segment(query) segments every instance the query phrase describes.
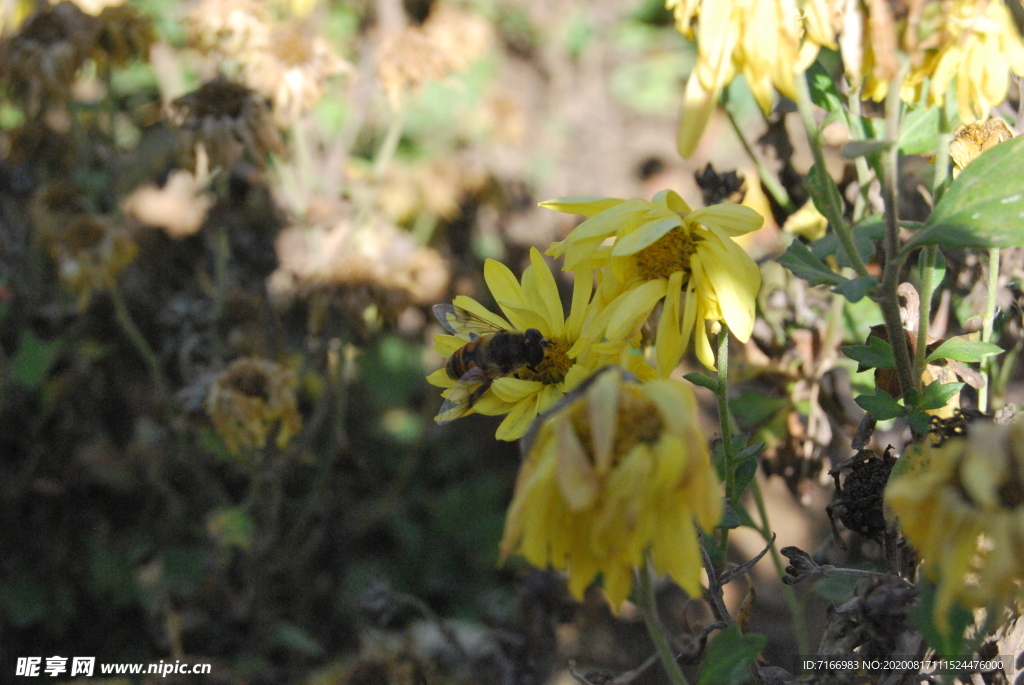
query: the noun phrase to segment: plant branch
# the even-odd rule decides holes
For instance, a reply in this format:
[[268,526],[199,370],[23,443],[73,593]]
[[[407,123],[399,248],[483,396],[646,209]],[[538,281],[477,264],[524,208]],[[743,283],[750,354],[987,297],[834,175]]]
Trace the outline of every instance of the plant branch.
[[[688,685],[688,682],[680,667],[658,616],[653,578],[654,572],[652,564],[648,558],[646,565],[636,570],[638,607],[643,617],[647,628],[661,661],[670,681],[674,685]],[[709,576],[714,573],[713,569],[708,569]]]
[[760,181],[783,210],[790,214],[794,213],[797,209],[785,188],[776,176],[768,168],[760,155],[750,144],[745,137],[733,110],[727,100],[725,108],[730,123],[736,136],[749,157],[755,165]]
[[[989,250],[986,311],[984,316],[981,337],[982,342],[991,342],[995,314],[999,272],[1000,268],[1000,248],[993,248]],[[981,372],[985,380],[985,386],[979,391],[978,408],[981,412],[987,412],[992,388],[994,357],[989,357],[981,363]]]
[[[720,331],[718,335],[718,350],[717,361],[718,381],[716,391],[725,462],[726,497],[730,504],[735,504],[735,455],[732,442],[732,433],[731,418],[728,403],[728,373],[729,333],[727,325],[722,321]],[[723,527],[720,534],[720,546],[723,551],[727,550],[728,536],[728,529]],[[709,568],[709,574],[714,573],[713,569]]]

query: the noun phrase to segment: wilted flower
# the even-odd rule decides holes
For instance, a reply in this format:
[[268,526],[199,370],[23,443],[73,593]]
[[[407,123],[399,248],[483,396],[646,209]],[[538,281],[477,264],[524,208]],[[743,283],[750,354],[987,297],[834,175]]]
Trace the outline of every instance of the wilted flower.
[[207,154],[211,168],[220,167],[228,171],[244,158],[263,168],[267,153],[282,153],[283,145],[279,133],[271,121],[265,106],[260,96],[243,85],[223,79],[216,79],[173,101],[172,106],[173,122],[178,131],[179,149],[188,166],[194,169],[197,157],[196,147],[201,145]]
[[[531,266],[524,270],[520,283],[506,266],[494,260],[486,260],[484,274],[489,289],[508,320],[492,313],[470,297],[456,296],[454,305],[488,322],[496,329],[527,331],[534,328],[544,337],[545,359],[532,369],[523,367],[508,377],[497,378],[469,408],[459,408],[458,416],[475,412],[487,415],[508,415],[497,430],[496,437],[501,440],[516,440],[524,435],[538,415],[553,405],[607,359],[600,360],[584,351],[570,356],[569,351],[578,340],[590,299],[593,275],[590,270],[582,269],[575,274],[571,313],[566,319],[554,278],[539,251],[531,247]],[[457,335],[435,335],[435,349],[447,359],[472,339],[468,331]],[[446,390],[441,395],[448,398],[459,381],[448,376],[444,367],[428,376],[427,381]],[[624,355],[640,375],[651,377],[640,355]],[[435,420],[446,421],[454,418],[443,412]]]
[[254,0],[201,0],[186,16],[187,39],[190,45],[206,52],[215,51],[226,57],[235,57],[248,47],[265,44],[272,20],[265,4]]
[[819,44],[813,41],[802,41],[803,26],[796,0],[667,0],[666,7],[674,12],[676,25],[680,32],[697,42],[697,61],[687,83],[680,117],[677,143],[680,155],[688,158],[693,152],[725,86],[739,73],[743,74],[757,102],[766,114],[773,108],[775,89],[791,99],[796,99],[795,79],[815,58]]
[[62,2],[32,16],[23,23],[18,34],[4,40],[0,45],[0,78],[25,98],[29,114],[35,116],[45,101],[63,102],[68,99],[70,89],[78,70],[92,51],[100,31],[100,24],[96,19],[84,13],[72,2]]
[[87,214],[79,214],[60,226],[51,234],[43,237],[58,268],[60,278],[78,295],[78,307],[83,310],[88,304],[94,292],[113,288],[121,271],[133,261],[138,252],[138,247],[134,240],[121,230],[116,229],[109,220]]
[[978,122],[959,125],[949,146],[949,155],[953,162],[953,178],[957,177],[969,163],[989,149],[1014,137],[1013,132],[1002,119],[994,118],[982,123]]
[[209,194],[204,192],[204,186],[192,173],[178,168],[169,174],[163,186],[159,188],[151,183],[138,188],[128,195],[123,204],[124,212],[146,225],[163,228],[172,238],[179,239],[195,234],[203,224],[210,209],[215,203],[215,199]]
[[[609,198],[560,198],[540,204],[551,209],[590,217],[547,252],[554,256],[565,256],[565,270],[574,270],[583,264],[608,265],[595,297],[595,314],[587,320],[579,346],[590,345],[599,353],[611,353],[634,340],[659,301],[664,301],[656,342],[659,374],[667,377],[694,338],[697,358],[710,369],[716,364],[704,323],[723,321],[740,341],[747,342],[753,327],[760,274],[757,265],[732,238],[760,228],[764,219],[756,212],[742,205],[724,204],[693,210],[672,190],[657,193],[652,201]],[[601,246],[610,237],[616,238],[611,246]]]
[[245,357],[234,361],[212,382],[206,401],[206,408],[215,428],[224,440],[229,451],[236,454],[244,450],[250,451],[263,449],[272,430],[276,427],[276,446],[282,449],[301,428],[302,418],[298,411],[296,395],[297,379],[292,371],[272,361],[253,357]]
[[928,444],[912,446],[900,460],[886,489],[885,502],[899,517],[900,528],[922,557],[926,574],[939,583],[934,616],[937,625],[944,630],[948,627],[948,611],[956,600],[968,607],[992,607],[994,603],[1004,602],[1020,592],[1024,571],[1024,422],[1007,425],[976,424],[967,437],[950,439],[940,446]]
[[294,123],[300,114],[312,108],[323,94],[325,80],[351,69],[350,65],[339,57],[325,40],[314,35],[299,25],[276,28],[263,45],[255,46],[245,51],[242,56],[244,63],[242,78],[250,87],[272,99],[274,115],[279,124],[286,126]]
[[478,58],[486,49],[491,39],[490,30],[486,22],[470,15],[442,7],[435,10],[421,27],[411,27],[384,40],[378,54],[378,74],[384,89],[393,107],[397,108],[405,92],[416,90],[429,81],[442,79],[451,72],[465,69],[471,60]]
[[150,48],[156,38],[152,20],[129,5],[107,6],[99,15],[101,29],[94,54],[101,65],[109,63],[115,66],[123,66],[136,59],[147,59]]
[[656,571],[667,574],[694,598],[702,595],[700,542],[694,520],[709,533],[721,519],[722,502],[706,439],[696,423],[697,407],[692,391],[680,382],[663,380],[642,384],[626,379],[620,369],[603,370],[578,398],[544,419],[528,449],[508,512],[501,550],[503,558],[518,552],[537,568],[552,567],[569,572],[569,589],[578,599],[600,573],[611,608],[615,611],[630,593],[634,568],[643,566],[648,553]]

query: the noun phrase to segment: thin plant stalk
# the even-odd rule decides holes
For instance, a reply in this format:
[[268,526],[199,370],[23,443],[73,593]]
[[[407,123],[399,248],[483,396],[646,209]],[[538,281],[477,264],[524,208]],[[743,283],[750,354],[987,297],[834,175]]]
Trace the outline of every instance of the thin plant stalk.
[[[720,331],[718,335],[718,354],[716,359],[718,375],[718,380],[716,394],[718,403],[719,417],[725,460],[726,496],[731,504],[735,504],[735,456],[732,441],[732,427],[727,395],[728,379],[729,332],[726,324],[722,322]],[[720,534],[720,546],[722,550],[726,550],[728,541],[728,528],[722,528]]]
[[159,359],[136,324],[118,287],[114,286],[110,291],[111,298],[114,305],[116,320],[136,350],[147,365],[151,379],[155,386],[160,399],[170,408],[173,403],[173,397],[163,373]]
[[725,110],[733,130],[748,156],[755,165],[760,181],[783,210],[790,214],[796,211],[797,209],[785,188],[776,176],[767,167],[762,158],[746,139],[739,125],[732,107],[726,102]]
[[[989,249],[987,293],[986,309],[983,321],[981,336],[982,342],[991,342],[995,314],[999,272],[1000,268],[1000,248]],[[995,375],[993,357],[987,357],[981,365],[981,372],[985,380],[983,391],[979,392],[978,407],[981,412],[986,412],[989,407],[990,396],[993,390],[992,383]]]
[[919,294],[920,298],[917,327],[917,340],[913,368],[913,379],[921,378],[925,365],[927,342],[930,320],[931,304],[937,284],[934,281],[934,268],[937,258],[938,246],[927,246],[924,253],[924,268],[922,274],[922,281]]
[[[797,87],[797,104],[818,172],[827,174],[822,145],[822,137],[814,118],[813,104],[805,75],[800,75],[795,79]],[[824,201],[823,206],[819,208],[832,226],[858,275],[862,277],[870,275],[854,244],[851,229],[844,218],[842,206],[836,204],[833,194],[826,193],[824,198],[817,198]]]
[[[643,617],[654,646],[671,683],[675,685],[688,685],[688,681],[680,668],[657,612],[656,599],[654,588],[654,571],[653,566],[648,558],[645,566],[636,570],[638,607]],[[714,569],[708,569],[708,573],[714,573]]]

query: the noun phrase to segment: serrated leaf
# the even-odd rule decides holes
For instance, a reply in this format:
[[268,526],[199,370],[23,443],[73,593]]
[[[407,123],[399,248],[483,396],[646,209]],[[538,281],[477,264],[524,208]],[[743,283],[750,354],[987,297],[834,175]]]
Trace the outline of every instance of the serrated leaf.
[[892,141],[886,140],[854,140],[843,145],[840,152],[843,157],[848,159],[852,159],[877,153],[884,152],[892,147]]
[[716,379],[699,372],[693,372],[684,375],[684,379],[694,384],[708,389],[717,394],[718,390],[718,383]]
[[824,284],[835,285],[843,281],[843,277],[833,271],[812,254],[810,250],[799,240],[794,240],[787,249],[777,260],[796,275],[814,285],[820,285]]
[[751,679],[750,666],[763,648],[767,640],[765,636],[758,634],[742,634],[738,624],[734,624],[718,634],[708,645],[700,672],[697,685],[742,685]]
[[834,287],[833,291],[842,295],[851,302],[859,302],[878,282],[877,277],[870,275],[854,278],[852,279],[845,279],[839,284]]
[[840,348],[844,355],[860,363],[858,371],[868,368],[896,368],[892,346],[886,341],[876,336],[870,336],[867,345],[849,345]]
[[937,409],[946,406],[950,399],[961,391],[965,383],[959,382],[945,383],[933,382],[926,386],[920,399],[916,404],[916,409],[925,410]]
[[909,112],[902,122],[898,143],[898,148],[901,154],[922,154],[933,152],[936,148],[939,129],[939,108],[934,106],[923,109],[919,109]]
[[855,398],[855,402],[866,411],[870,413],[876,420],[881,421],[894,418],[903,414],[904,408],[885,391],[877,388],[875,395],[861,395]]
[[976,340],[969,340],[962,337],[955,337],[947,340],[927,356],[926,361],[930,362],[937,359],[951,359],[963,362],[979,362],[986,357],[1002,353],[1003,349],[997,345]]
[[41,386],[63,345],[62,340],[43,341],[28,329],[22,332],[18,349],[12,362],[11,372],[14,379],[25,388],[35,389]]
[[971,162],[945,192],[922,229],[904,247],[904,252],[928,244],[959,248],[1000,248],[1024,245],[1024,142],[1024,135],[996,145]]

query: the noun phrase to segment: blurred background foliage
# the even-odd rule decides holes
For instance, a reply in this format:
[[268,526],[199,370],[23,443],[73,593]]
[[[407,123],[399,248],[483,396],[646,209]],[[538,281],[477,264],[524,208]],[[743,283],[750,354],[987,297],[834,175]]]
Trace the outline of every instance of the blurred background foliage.
[[[726,118],[716,118],[692,161],[674,156],[674,117],[695,54],[658,0],[575,2],[567,0],[250,0],[38,2],[3,0],[0,68],[0,664],[8,675],[17,655],[96,656],[99,662],[186,660],[215,664],[209,682],[508,683],[566,682],[565,658],[614,670],[636,667],[652,650],[636,615],[612,619],[601,601],[572,604],[559,578],[512,561],[499,567],[497,546],[519,459],[517,445],[493,441],[496,418],[474,417],[440,428],[431,421],[442,401],[423,378],[443,361],[432,349],[431,305],[462,293],[484,299],[482,261],[494,257],[520,272],[529,249],[565,236],[572,219],[536,208],[537,201],[562,195],[645,197],[670,186],[692,201],[719,202],[734,190],[705,165],[738,172],[747,184],[735,197],[766,215],[766,226],[743,244],[758,259],[778,254],[791,239],[784,210],[770,203]],[[782,543],[811,548],[825,540],[823,466],[843,450],[861,415],[851,396],[872,389],[872,378],[835,353],[841,343],[862,342],[881,316],[869,299],[850,306],[766,261],[755,336],[733,367],[741,384],[732,406],[744,430],[769,445],[761,469]],[[784,107],[765,121],[742,83],[729,92],[743,130],[798,200],[811,156],[786,134],[794,116]],[[976,258],[948,265],[943,297],[950,327],[963,328],[979,301]],[[797,650],[774,572],[761,563],[763,625],[775,624],[766,653],[782,660]],[[999,344],[1019,352],[1020,254],[1006,250],[1001,306],[1010,311]],[[676,589],[666,588],[669,622],[695,634],[710,619]],[[841,183],[848,165],[833,143],[830,172]],[[739,557],[754,556],[759,540],[736,533]],[[703,421],[714,433],[709,393]],[[653,670],[637,682],[660,682]],[[835,582],[819,593],[835,599]]]

